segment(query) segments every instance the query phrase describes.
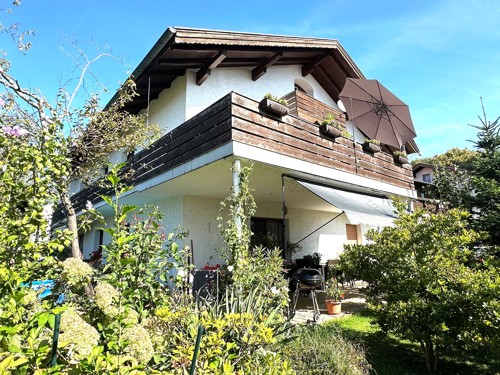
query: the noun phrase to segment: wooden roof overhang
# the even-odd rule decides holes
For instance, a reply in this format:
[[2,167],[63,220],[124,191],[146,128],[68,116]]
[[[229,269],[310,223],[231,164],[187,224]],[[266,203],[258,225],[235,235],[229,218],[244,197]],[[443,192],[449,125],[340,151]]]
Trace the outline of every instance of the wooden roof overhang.
[[315,78],[334,100],[338,100],[338,96],[347,78],[364,78],[362,73],[338,41],[329,39],[284,36],[175,27],[168,28],[132,74],[139,94],[126,108],[130,113],[136,113],[147,107],[148,101],[158,98],[161,91],[168,88],[177,77],[184,75],[187,69],[196,69],[196,83],[201,86],[210,76],[212,70],[222,67],[247,67],[251,69],[251,76],[254,81],[262,77],[270,66],[289,65],[302,65],[302,76],[310,74]]

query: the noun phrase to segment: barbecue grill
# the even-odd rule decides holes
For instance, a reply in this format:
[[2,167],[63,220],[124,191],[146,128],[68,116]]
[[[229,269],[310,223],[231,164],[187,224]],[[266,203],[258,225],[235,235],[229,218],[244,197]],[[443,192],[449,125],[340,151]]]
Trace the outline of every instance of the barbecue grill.
[[323,289],[323,276],[320,270],[312,268],[300,268],[293,274],[292,281],[295,287],[295,290],[293,296],[293,307],[291,312],[292,316],[295,314],[296,307],[300,292],[310,292],[313,304],[313,321],[316,322],[319,317],[320,312],[316,296],[316,291]]

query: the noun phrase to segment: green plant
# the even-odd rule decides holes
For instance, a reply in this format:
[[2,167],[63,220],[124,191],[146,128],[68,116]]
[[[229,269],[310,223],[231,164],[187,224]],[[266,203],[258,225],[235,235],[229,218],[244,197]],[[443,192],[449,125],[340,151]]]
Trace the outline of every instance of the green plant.
[[435,157],[436,167],[435,182],[440,194],[441,200],[447,207],[464,209],[471,213],[468,221],[471,228],[481,233],[477,246],[490,253],[499,255],[500,241],[500,191],[500,117],[492,121],[488,120],[483,106],[483,116],[479,117],[480,125],[474,126],[478,131],[476,139],[473,143],[476,151],[453,149],[443,155]]
[[342,133],[342,136],[345,138],[352,139],[352,134],[346,130],[345,129]]
[[500,288],[500,274],[493,258],[486,258],[481,262],[476,261],[474,255],[467,247],[477,238],[477,234],[466,229],[465,221],[467,214],[458,210],[434,214],[419,210],[412,213],[405,212],[403,204],[397,203],[399,216],[394,227],[386,227],[381,231],[369,231],[366,238],[373,242],[367,245],[347,246],[341,257],[342,269],[369,283],[366,289],[369,304],[383,330],[393,332],[398,336],[418,342],[425,356],[429,371],[435,371],[439,354],[449,347],[461,347],[494,346],[498,342],[500,322],[498,315],[498,303],[494,296]]
[[149,332],[155,347],[155,365],[150,366],[157,370],[181,374],[185,373],[190,366],[194,348],[192,343],[196,340],[197,328],[201,325],[204,329],[197,365],[197,373],[204,374],[237,373],[268,374],[292,374],[290,363],[280,353],[282,340],[287,337],[288,324],[280,313],[280,308],[269,309],[263,302],[266,298],[260,295],[257,289],[244,296],[236,289],[228,288],[219,304],[213,304],[205,310],[197,311],[190,306],[181,305],[171,302],[157,309],[155,316],[146,322],[145,326]]
[[304,255],[303,258],[306,265],[319,265],[321,261],[321,254],[317,252],[316,252],[311,255],[311,254]]
[[342,130],[343,129],[340,123],[340,122],[337,121],[335,117],[332,113],[328,113],[325,117],[323,121],[322,120],[321,125],[327,125],[332,126],[340,130]]
[[344,298],[344,291],[338,287],[338,282],[336,278],[332,278],[326,283],[325,288],[325,299],[328,300],[332,301],[339,302]]
[[364,142],[367,143],[371,143],[376,145],[380,145],[380,141],[376,139],[365,139]]
[[360,375],[369,375],[371,367],[368,361],[361,345],[353,343],[346,339],[339,329],[332,325],[307,325],[303,326],[297,325],[293,331],[295,338],[284,346],[284,350],[292,365],[297,374],[311,374]]
[[272,93],[268,93],[264,95],[264,98],[274,101],[285,106],[288,106],[289,104],[287,100],[280,98],[271,94]]
[[[249,178],[252,168],[248,166],[243,168],[238,172],[240,182],[238,187],[233,186],[231,195],[221,202],[218,220],[222,235],[226,244],[225,248],[220,249],[220,253],[227,260],[230,283],[245,296],[256,289],[260,289],[264,297],[263,302],[273,309],[277,304],[284,309],[288,302],[287,284],[283,274],[283,261],[280,248],[269,249],[259,246],[251,248],[251,232],[248,224],[255,211],[256,207],[249,185]],[[227,209],[228,219],[223,223],[223,213]]]
[[394,157],[395,156],[404,157],[406,158],[407,156],[406,152],[397,150],[393,152]]

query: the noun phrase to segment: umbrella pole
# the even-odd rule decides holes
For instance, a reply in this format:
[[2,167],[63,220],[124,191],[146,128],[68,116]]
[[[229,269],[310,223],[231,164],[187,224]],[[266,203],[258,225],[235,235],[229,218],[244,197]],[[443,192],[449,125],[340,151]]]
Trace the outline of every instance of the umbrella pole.
[[[351,118],[350,122],[351,121],[353,128],[353,146],[354,150],[355,166],[355,172],[357,175],[358,171],[358,162],[357,158],[356,141],[355,128],[356,128],[353,120]],[[353,113],[352,102],[352,98],[350,98],[351,115]]]

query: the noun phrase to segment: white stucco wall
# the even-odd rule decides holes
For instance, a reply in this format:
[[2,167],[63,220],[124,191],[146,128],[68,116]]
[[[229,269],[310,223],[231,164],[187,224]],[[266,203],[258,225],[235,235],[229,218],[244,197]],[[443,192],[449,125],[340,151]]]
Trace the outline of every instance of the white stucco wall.
[[188,119],[209,106],[222,97],[232,91],[256,100],[261,100],[267,92],[279,97],[294,91],[295,80],[304,80],[312,87],[315,98],[335,108],[338,108],[334,102],[325,91],[311,75],[302,78],[301,68],[303,67],[296,65],[290,66],[274,66],[267,69],[267,73],[256,81],[252,81],[251,68],[219,68],[214,70],[209,78],[200,87],[196,83],[196,71],[192,70],[186,73],[187,84],[186,105],[186,116]]
[[423,181],[423,175],[426,174],[430,174],[431,178],[431,183],[433,180],[433,173],[434,175],[433,169],[429,167],[424,167],[426,168],[423,168],[415,174],[415,180],[419,181]]
[[181,227],[187,229],[184,224],[183,217],[183,212],[184,202],[183,197],[180,196],[176,197],[171,197],[151,203],[152,206],[157,206],[159,210],[163,215],[163,229],[167,234],[173,232],[176,228]]
[[150,123],[156,123],[162,128],[162,134],[165,134],[184,122],[189,117],[186,117],[186,89],[187,75],[178,77],[174,80],[170,88],[162,91],[157,99],[151,101],[149,111],[149,119]]
[[209,199],[191,196],[186,196],[184,199],[184,211],[183,215],[185,228],[189,230],[189,235],[186,241],[187,246],[193,244],[195,266],[202,267],[208,263],[212,265],[223,263],[217,250],[225,245],[223,239],[219,232],[218,223],[216,219],[219,214],[220,200]]

